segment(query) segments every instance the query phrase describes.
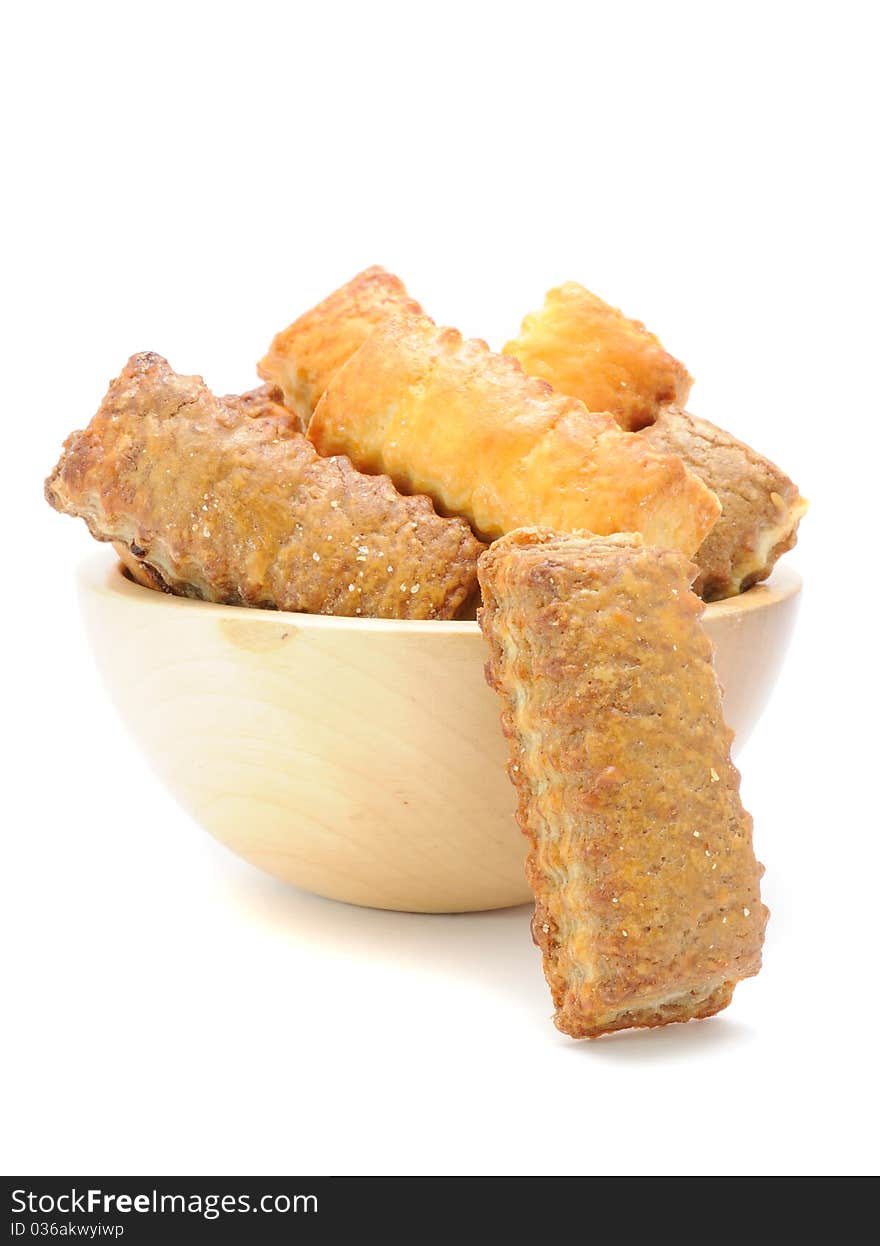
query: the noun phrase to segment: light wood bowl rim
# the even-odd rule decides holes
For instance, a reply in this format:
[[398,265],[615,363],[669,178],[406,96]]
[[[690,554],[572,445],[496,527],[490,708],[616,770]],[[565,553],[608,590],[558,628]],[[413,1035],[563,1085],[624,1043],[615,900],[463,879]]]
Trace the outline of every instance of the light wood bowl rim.
[[[202,615],[206,617],[246,619],[271,624],[286,621],[300,629],[407,635],[431,632],[444,636],[477,634],[480,628],[475,620],[408,620],[364,618],[310,614],[214,603],[160,592],[138,584],[129,578],[116,556],[101,550],[86,557],[80,565],[80,579],[85,586],[124,597],[150,607]],[[777,565],[768,580],[756,585],[739,595],[707,604],[704,617],[708,619],[727,619],[767,608],[796,596],[802,590],[802,577],[792,567]]]

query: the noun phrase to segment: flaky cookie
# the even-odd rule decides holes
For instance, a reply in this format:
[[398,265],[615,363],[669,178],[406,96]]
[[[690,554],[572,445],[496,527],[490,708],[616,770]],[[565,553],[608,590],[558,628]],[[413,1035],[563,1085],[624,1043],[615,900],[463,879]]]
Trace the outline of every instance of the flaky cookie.
[[[272,384],[267,384],[241,394],[229,394],[222,397],[220,401],[248,416],[261,418],[272,416],[280,420],[283,426],[291,431],[304,432],[307,424],[295,411],[285,405],[283,392],[279,386]],[[290,420],[292,414],[296,419]]]
[[574,1037],[592,1037],[623,1028],[653,1026],[712,1015],[729,1003],[736,982],[759,971],[767,915],[758,891],[762,869],[752,853],[752,822],[739,801],[739,774],[730,761],[731,732],[724,723],[710,643],[700,624],[701,602],[688,590],[693,568],[680,553],[646,546],[638,535],[591,537],[533,529],[513,533],[494,544],[479,562],[484,606],[478,617],[490,650],[486,678],[502,697],[502,726],[511,743],[510,775],[519,795],[518,820],[531,845],[527,869],[536,904],[533,928],[562,1031]]
[[556,393],[545,383],[525,376],[516,360],[492,353],[483,341],[464,340],[456,330],[438,328],[426,317],[392,317],[377,327],[360,349],[332,379],[309,425],[309,435],[322,454],[346,453],[360,470],[386,472],[403,492],[428,493],[442,513],[466,516],[480,535],[489,540],[520,526],[541,523],[563,530],[585,528],[599,532],[640,530],[649,541],[693,554],[711,528],[721,508],[714,496],[675,456],[659,453],[637,436],[622,432],[610,415],[589,412],[580,401]]
[[[280,421],[279,426],[287,435],[303,430],[299,417],[291,418],[294,414],[284,407],[282,391],[277,387],[268,384],[241,394],[229,394],[222,397],[220,401],[248,416],[259,417],[273,416]],[[134,554],[128,546],[120,541],[114,541],[113,546],[121,562],[132,579],[143,586],[159,591],[171,592],[160,575],[145,562]]]
[[265,380],[282,388],[285,404],[299,414],[306,425],[332,376],[350,358],[376,326],[392,314],[422,312],[419,304],[409,297],[404,285],[397,277],[377,265],[362,272],[276,335],[267,353],[258,365],[258,373]]
[[58,511],[83,517],[96,539],[121,544],[145,568],[137,578],[154,585],[156,579],[173,592],[212,601],[317,613],[417,619],[453,618],[476,589],[476,558],[483,547],[462,520],[439,518],[427,497],[402,497],[386,477],[360,475],[345,458],[322,459],[298,429],[296,417],[273,402],[267,415],[248,414],[248,403],[220,401],[198,377],[178,376],[158,354],[133,355],[86,430],[72,434],[46,486],[47,499]]
[[771,462],[723,430],[681,409],[692,383],[687,371],[640,322],[632,321],[576,283],[570,282],[548,293],[543,309],[526,317],[519,337],[506,345],[505,352],[519,359],[525,371],[546,380],[561,392],[580,398],[589,407],[611,411],[622,427],[635,431],[656,450],[674,454],[718,496],[722,514],[693,557],[700,570],[694,589],[708,601],[737,594],[769,575],[778,557],[795,544],[798,524],[808,506],[790,479]]
[[712,489],[723,508],[718,520],[693,557],[699,571],[693,590],[709,602],[742,592],[769,575],[778,558],[796,543],[798,525],[808,506],[791,480],[773,463],[717,426],[673,406],[661,410],[654,422],[639,434],[658,450],[679,455],[688,468]]
[[569,282],[547,292],[543,308],[524,317],[519,335],[505,345],[503,353],[518,359],[526,373],[549,382],[557,391],[580,399],[590,410],[610,412],[624,430],[635,431],[651,423],[664,404],[686,402],[693,381],[683,364],[670,355],[641,322],[630,319],[577,283]]

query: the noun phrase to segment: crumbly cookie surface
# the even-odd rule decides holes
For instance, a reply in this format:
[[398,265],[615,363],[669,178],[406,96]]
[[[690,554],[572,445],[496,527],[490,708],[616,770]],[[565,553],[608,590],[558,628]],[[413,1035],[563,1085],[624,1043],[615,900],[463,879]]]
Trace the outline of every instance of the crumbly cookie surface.
[[775,464],[715,425],[678,408],[664,408],[653,423],[639,434],[658,450],[679,455],[690,470],[701,478],[717,496],[722,508],[720,517],[693,557],[699,571],[693,590],[707,600],[717,600],[742,592],[769,575],[778,558],[796,543],[798,525],[808,506],[795,485]]
[[557,1026],[572,1037],[592,1037],[623,1028],[660,1025],[710,1015],[729,1003],[736,982],[758,972],[767,911],[759,899],[762,868],[753,857],[751,819],[739,802],[739,774],[730,761],[731,731],[724,725],[710,642],[700,625],[701,601],[688,589],[693,568],[678,552],[647,547],[636,534],[594,538],[535,529],[510,533],[479,560],[484,604],[479,619],[489,647],[487,681],[501,694],[503,728],[511,743],[510,775],[519,795],[518,820],[531,845],[527,867],[536,902],[533,930],[555,1005]]
[[317,613],[415,619],[454,618],[476,589],[476,558],[483,548],[463,520],[440,518],[426,497],[402,497],[386,477],[361,475],[345,457],[322,459],[300,431],[297,417],[272,401],[269,414],[255,415],[215,397],[200,378],[180,376],[157,354],[135,355],[112,385],[88,429],[72,434],[46,486],[47,499],[57,510],[82,517],[96,539],[119,543],[171,592],[212,601]]
[[[259,418],[270,416],[277,418],[283,426],[301,432],[305,431],[306,424],[299,415],[285,404],[283,392],[278,385],[266,384],[241,394],[229,394],[222,397],[220,401],[238,410],[243,414]],[[289,420],[291,415],[295,417],[294,421]]]

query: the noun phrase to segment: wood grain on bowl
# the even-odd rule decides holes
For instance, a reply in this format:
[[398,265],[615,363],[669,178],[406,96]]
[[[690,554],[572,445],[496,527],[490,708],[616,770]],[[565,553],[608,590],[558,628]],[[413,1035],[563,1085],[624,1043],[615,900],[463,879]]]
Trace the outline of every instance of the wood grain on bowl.
[[[513,819],[515,796],[506,776],[507,750],[500,728],[497,700],[484,681],[485,646],[476,623],[351,619],[229,607],[156,593],[129,580],[115,561],[102,551],[85,560],[80,571],[81,598],[91,643],[112,699],[158,775],[187,811],[218,840],[258,868],[318,894],[362,905],[410,911],[449,912],[498,908],[526,902],[531,896],[522,874],[527,846]],[[801,579],[785,567],[746,594],[707,606],[703,622],[716,647],[716,664],[725,693],[724,710],[741,746],[760,715],[780,668],[796,614]]]

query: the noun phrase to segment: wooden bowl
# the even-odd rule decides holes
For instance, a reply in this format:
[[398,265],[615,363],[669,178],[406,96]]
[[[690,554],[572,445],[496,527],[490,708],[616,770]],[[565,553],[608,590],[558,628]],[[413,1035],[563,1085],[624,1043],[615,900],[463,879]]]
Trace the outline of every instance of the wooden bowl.
[[[326,897],[379,908],[428,912],[472,911],[516,905],[531,898],[523,876],[525,841],[514,821],[514,794],[506,774],[507,748],[499,726],[499,701],[483,681],[484,643],[475,622],[405,622],[323,617],[215,605],[166,595],[134,584],[104,551],[85,561],[80,573],[81,602],[96,659],[116,706],[163,782],[192,816],[231,850],[268,873]],[[787,568],[741,597],[708,606],[704,623],[715,645],[727,716],[741,745],[759,716],[780,668],[795,618],[801,579]]]

